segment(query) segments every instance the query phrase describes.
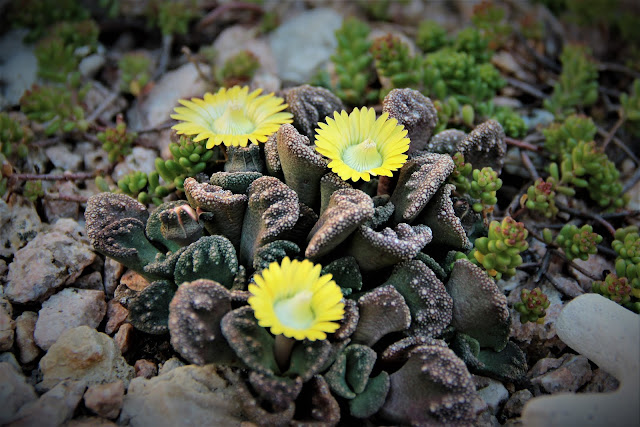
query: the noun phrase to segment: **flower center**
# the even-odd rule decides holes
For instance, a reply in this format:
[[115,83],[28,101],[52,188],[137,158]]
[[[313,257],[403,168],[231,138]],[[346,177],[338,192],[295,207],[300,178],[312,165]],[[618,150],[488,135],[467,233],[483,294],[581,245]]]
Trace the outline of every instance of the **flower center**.
[[232,103],[228,105],[221,116],[214,120],[212,127],[212,131],[220,134],[233,135],[241,135],[250,133],[255,130],[255,126],[252,120],[245,115],[245,112],[241,105],[236,105]]
[[381,166],[383,162],[382,158],[377,149],[377,146],[375,142],[368,138],[356,145],[352,145],[345,150],[342,156],[342,160],[346,165],[359,172],[367,171]]
[[314,320],[314,314],[310,303],[313,296],[313,293],[309,290],[304,290],[299,292],[295,295],[289,298],[280,300],[274,303],[274,308],[275,314],[283,325],[293,328],[300,329],[305,329],[312,325]]

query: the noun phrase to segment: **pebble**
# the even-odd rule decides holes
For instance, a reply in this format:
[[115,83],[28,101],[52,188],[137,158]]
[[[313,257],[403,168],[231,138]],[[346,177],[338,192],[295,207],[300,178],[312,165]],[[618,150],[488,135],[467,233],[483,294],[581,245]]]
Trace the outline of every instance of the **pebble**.
[[150,285],[149,281],[145,278],[133,270],[129,270],[120,278],[120,283],[124,285],[131,290],[136,292],[140,292]]
[[0,402],[2,402],[2,410],[0,410],[0,425],[4,425],[14,419],[16,414],[22,406],[37,399],[37,395],[32,386],[28,384],[24,376],[13,366],[9,363],[5,362],[0,362]]
[[22,372],[22,368],[20,364],[17,360],[15,356],[12,352],[2,352],[4,353],[0,353],[0,363],[5,362],[3,363],[8,363],[18,372]]
[[114,299],[113,299],[108,302],[107,307],[107,322],[105,328],[105,334],[111,335],[117,331],[127,318],[129,311]]
[[126,387],[134,374],[134,369],[126,363],[114,341],[107,335],[87,326],[81,326],[64,332],[41,360],[40,367],[44,378],[38,386],[43,389],[49,389],[65,379],[82,379],[88,385],[98,384],[122,380]]
[[[142,100],[137,100],[133,107],[129,110],[127,119],[129,130],[136,131],[156,127],[170,119],[170,115],[174,113],[174,107],[178,106],[179,99],[188,99],[192,97],[201,97],[207,90],[207,84],[201,79],[195,66],[191,62],[164,74],[161,79],[157,81],[146,97]],[[210,70],[207,66],[199,65],[204,75],[208,75]]]
[[217,425],[232,426],[239,426],[242,421],[241,409],[234,392],[224,379],[218,376],[214,365],[198,366],[190,365],[173,369],[166,374],[148,379],[139,377],[132,380],[125,396],[121,414],[118,420],[118,424],[127,424],[132,427],[192,425],[211,425],[211,420],[215,420]]
[[158,369],[157,365],[152,361],[145,359],[140,359],[135,362],[134,366],[136,377],[142,377],[148,379],[152,377],[157,375]]
[[597,294],[586,294],[574,299],[566,305],[558,319],[556,327],[559,336],[569,347],[588,358],[600,368],[611,374],[620,382],[620,386],[616,391],[609,393],[558,394],[531,399],[525,406],[522,417],[524,425],[533,427],[542,426],[564,426],[568,425],[621,427],[640,425],[640,413],[637,409],[637,404],[640,399],[640,348],[636,339],[640,334],[640,316]]
[[78,69],[83,76],[88,77],[94,77],[101,68],[102,68],[106,61],[103,55],[96,53],[87,56],[81,60],[78,66]]
[[[67,284],[72,283],[81,275],[84,269],[95,261],[96,256],[89,245],[82,239],[72,237],[62,230],[54,230],[47,233],[40,233],[25,247],[16,252],[13,262],[9,265],[8,282],[5,288],[5,296],[13,302],[24,303],[42,301],[52,294],[59,288]],[[67,221],[74,223],[71,219],[59,220],[56,224]]]
[[16,318],[16,342],[20,363],[27,364],[35,360],[40,355],[41,350],[35,343],[34,333],[38,316],[37,312],[26,311]]
[[494,415],[497,413],[500,406],[503,403],[508,399],[509,393],[502,383],[493,379],[489,379],[489,383],[487,386],[477,390],[478,395],[487,403],[490,412]]
[[264,39],[255,39],[255,31],[243,25],[234,25],[223,30],[216,38],[212,46],[216,53],[214,62],[217,67],[223,67],[226,61],[237,54],[244,51],[248,51],[255,55],[259,61],[260,65],[257,71],[276,74],[277,66],[269,45]]
[[592,378],[588,384],[584,386],[581,392],[590,393],[595,392],[599,393],[606,392],[611,392],[617,390],[620,384],[620,383],[615,377],[601,369],[597,367],[593,372]]
[[131,344],[132,336],[134,328],[131,324],[125,323],[120,327],[114,337],[114,341],[116,344],[122,355],[127,352]]
[[81,381],[66,380],[61,382],[44,394],[37,400],[24,405],[17,413],[13,422],[7,425],[13,427],[22,427],[33,426],[50,427],[59,426],[72,418],[75,410],[81,400],[86,387],[85,383]]
[[116,289],[120,282],[119,281],[126,268],[124,265],[108,257],[106,257],[104,265],[103,284],[105,292],[108,298],[113,298]]
[[85,325],[95,329],[101,322],[106,312],[106,305],[104,292],[96,290],[90,290],[71,288],[66,288],[51,297],[42,304],[34,334],[36,344],[42,349],[47,350],[53,345],[61,334],[68,330]]
[[116,182],[128,174],[139,171],[147,174],[155,171],[155,160],[158,154],[155,150],[142,147],[134,147],[131,153],[125,157],[124,161],[119,163],[116,165],[112,174],[112,179]]
[[82,276],[76,280],[73,284],[74,287],[78,289],[98,290],[103,292],[104,289],[103,284],[102,275],[99,271],[95,271],[91,273],[83,276]]
[[76,145],[76,151],[82,156],[85,170],[88,172],[99,170],[106,170],[110,167],[110,163],[108,159],[108,153],[99,146],[91,142],[81,142]]
[[546,110],[540,109],[533,109],[530,115],[523,115],[522,118],[526,125],[528,129],[532,129],[538,127],[545,127],[551,124],[555,119],[554,114]]
[[534,396],[528,389],[524,389],[514,392],[504,406],[502,414],[508,418],[513,418],[518,417],[521,415],[524,405]]
[[37,79],[38,62],[34,52],[34,45],[25,44],[21,41],[29,30],[23,28],[9,31],[0,39],[0,80],[2,83],[0,94],[0,109],[17,105],[25,90],[29,89]]
[[45,152],[47,156],[51,161],[55,167],[67,171],[79,171],[83,161],[82,156],[71,150],[70,146],[66,144],[57,144],[46,148]]
[[117,381],[112,383],[102,384],[98,384],[89,386],[84,395],[84,403],[86,407],[94,413],[104,418],[113,419],[117,418],[123,405],[125,388],[123,381]]
[[95,416],[93,417],[83,417],[75,418],[66,423],[64,427],[117,427],[117,424],[107,419]]
[[11,304],[6,299],[0,298],[0,352],[9,351],[13,347],[15,331],[15,321],[12,319],[13,311]]
[[36,237],[37,233],[43,228],[40,217],[32,202],[20,196],[12,195],[8,203],[0,198],[0,256],[9,258],[26,245],[31,240]]
[[[553,368],[542,374],[531,379],[536,395],[544,393],[572,392],[576,391],[591,379],[592,374],[588,359],[584,356],[580,355],[564,354],[560,359],[554,359]],[[531,371],[541,370],[537,365],[546,360],[542,358]]]
[[178,358],[176,357],[172,357],[160,365],[158,375],[163,375],[176,368],[183,366],[185,366],[185,363]]
[[[343,18],[340,14],[329,8],[319,8],[304,12],[285,22],[272,32],[269,36],[269,43],[278,68],[278,75],[285,84],[302,84],[308,82],[317,70],[328,62],[337,45],[337,41],[335,37],[335,31],[341,27]],[[303,52],[305,53],[292,55],[292,52]]]
[[[79,208],[80,204],[77,202],[66,200],[57,200],[53,198],[44,198],[43,203],[47,222],[54,223],[59,219],[64,218],[69,218],[73,220],[77,220],[79,216]],[[80,195],[80,191],[75,183],[70,181],[56,181],[46,192],[54,194],[75,196]]]

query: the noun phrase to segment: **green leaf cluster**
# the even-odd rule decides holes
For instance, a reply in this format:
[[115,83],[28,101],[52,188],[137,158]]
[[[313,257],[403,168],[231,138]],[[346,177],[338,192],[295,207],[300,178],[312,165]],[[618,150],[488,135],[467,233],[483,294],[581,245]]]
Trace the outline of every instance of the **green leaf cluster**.
[[580,141],[593,141],[597,132],[597,128],[592,119],[583,115],[572,114],[565,118],[564,123],[555,123],[542,130],[542,132],[545,138],[544,147],[550,154],[552,159],[560,158],[565,153],[567,153],[574,149]]
[[6,159],[16,156],[21,159],[27,158],[28,152],[28,148],[27,144],[31,141],[33,135],[29,127],[22,125],[12,118],[6,112],[0,112],[0,154]]
[[151,79],[152,63],[151,58],[143,52],[129,52],[122,56],[118,62],[118,66],[120,71],[120,90],[138,96]]
[[19,27],[26,27],[30,29],[29,34],[25,37],[25,41],[29,42],[33,42],[41,38],[52,24],[63,21],[78,21],[89,18],[89,11],[82,6],[80,0],[23,0],[21,1],[15,1],[10,4],[8,12],[8,21]]
[[156,171],[148,174],[140,171],[136,171],[129,174],[119,180],[117,184],[120,192],[137,199],[141,203],[146,205],[152,203],[157,206],[162,204],[162,198],[167,196],[170,192],[170,189],[160,184],[159,179],[159,175]]
[[469,178],[472,172],[472,167],[471,163],[465,162],[464,156],[461,152],[457,152],[452,157],[454,164],[454,168],[448,178],[449,182],[456,186],[456,191],[461,194],[468,193],[471,187],[471,184]]
[[472,179],[470,183],[469,195],[473,198],[479,200],[479,203],[475,203],[471,206],[475,212],[492,212],[494,206],[497,202],[496,192],[502,187],[502,180],[498,177],[498,173],[488,166],[480,170],[474,169],[472,173]]
[[133,143],[137,137],[137,132],[127,132],[127,126],[121,116],[119,116],[115,127],[108,128],[97,134],[97,139],[102,143],[102,147],[108,154],[109,161],[113,163],[118,160],[122,160],[125,156],[131,153]]
[[635,298],[640,299],[640,236],[637,226],[628,226],[628,227],[617,229],[614,236],[615,238],[611,245],[618,255],[616,259],[615,266],[616,272],[618,276],[627,278],[632,286]]
[[450,43],[446,29],[437,22],[432,20],[425,20],[420,22],[415,40],[418,47],[425,53],[433,52],[446,46]]
[[568,259],[571,260],[578,258],[584,261],[588,259],[589,255],[597,253],[597,245],[603,240],[602,236],[594,232],[591,225],[586,224],[579,228],[573,224],[567,224],[563,226],[555,240],[555,243],[562,248]]
[[65,132],[70,132],[75,130],[84,131],[88,128],[89,124],[85,119],[84,110],[81,104],[90,86],[86,85],[78,90],[68,86],[43,85],[41,86],[34,84],[31,88],[25,92],[20,100],[21,111],[30,119],[45,125],[45,133],[48,135]]
[[522,197],[521,202],[526,208],[540,213],[547,218],[552,218],[558,213],[558,209],[555,203],[555,182],[551,180],[544,181],[542,178],[538,178],[527,190],[527,193]]
[[514,304],[514,308],[520,313],[520,319],[521,323],[533,322],[542,324],[546,315],[546,309],[549,307],[550,303],[547,296],[543,293],[539,287],[537,287],[532,290],[522,289],[521,292],[521,301]]
[[611,300],[632,310],[639,304],[637,303],[634,305],[632,301],[633,296],[632,293],[632,288],[627,277],[620,277],[613,273],[608,273],[604,281],[594,281],[592,284],[592,292],[597,293]]
[[172,142],[168,147],[174,159],[164,160],[158,157],[155,161],[156,170],[166,183],[175,185],[176,188],[182,191],[184,182],[187,177],[192,177],[204,171],[209,165],[221,160],[222,155],[218,146],[209,150],[205,147],[206,141],[194,142],[191,137],[184,136],[180,136],[178,142]]
[[420,58],[417,56],[410,56],[409,47],[397,37],[389,33],[374,40],[370,50],[375,60],[375,67],[378,75],[382,83],[383,88],[380,92],[380,99],[383,99],[393,88],[412,87],[417,87],[419,80]]
[[620,95],[621,113],[622,117],[625,121],[625,125],[634,136],[640,137],[640,79],[636,79],[633,83],[630,93],[624,93]]
[[165,1],[155,0],[150,3],[148,16],[152,26],[160,29],[163,35],[183,35],[188,32],[189,22],[194,18],[198,17],[199,13],[196,2],[192,0],[188,1],[173,0]]
[[220,86],[229,87],[237,85],[247,84],[252,78],[260,66],[259,60],[250,50],[243,50],[227,59],[222,67],[215,70],[215,79]]

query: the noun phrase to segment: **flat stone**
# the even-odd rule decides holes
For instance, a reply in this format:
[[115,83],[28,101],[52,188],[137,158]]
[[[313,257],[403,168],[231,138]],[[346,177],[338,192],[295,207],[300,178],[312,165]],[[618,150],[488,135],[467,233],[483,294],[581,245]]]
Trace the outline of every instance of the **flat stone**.
[[[52,198],[45,198],[43,202],[46,220],[50,223],[53,223],[62,218],[69,218],[73,220],[77,220],[79,216],[79,211],[80,203],[72,201]],[[80,196],[80,191],[75,183],[70,181],[58,181],[53,183],[52,187],[47,191],[52,194],[57,194],[61,196]]]
[[8,362],[0,362],[0,402],[2,402],[2,408],[0,411],[0,424],[4,425],[14,419],[20,408],[26,404],[37,399],[37,395],[33,387],[26,382],[26,378],[12,366]]
[[46,148],[45,152],[55,167],[63,170],[74,171],[79,170],[83,160],[81,156],[72,151],[70,147],[66,144],[58,144]]
[[10,303],[6,299],[0,298],[0,352],[9,351],[13,347],[15,330],[15,322],[12,318],[13,309]]
[[86,387],[83,381],[76,381],[68,380],[62,382],[44,394],[37,400],[24,405],[17,413],[14,421],[8,425],[13,427],[44,426],[59,426],[71,419],[76,408],[82,397]]
[[37,234],[42,228],[41,220],[32,202],[22,197],[13,194],[8,203],[0,198],[0,256],[9,258],[26,245],[31,240],[35,238]]
[[105,327],[105,334],[111,335],[118,330],[128,317],[129,311],[114,299],[111,299],[107,305],[107,323]]
[[531,381],[534,387],[539,389],[542,393],[575,392],[590,380],[592,375],[591,369],[587,357],[580,355],[573,355],[565,354],[561,365],[540,376],[533,378]]
[[23,248],[16,253],[13,262],[9,265],[8,282],[5,288],[5,296],[13,302],[26,303],[44,300],[62,286],[72,283],[81,275],[84,269],[95,261],[96,256],[88,244],[59,231],[54,231],[47,233],[40,233]]
[[[293,18],[286,21],[271,33],[269,37],[269,43],[278,68],[278,75],[283,82],[291,84],[302,84],[308,82],[317,70],[328,62],[337,45],[337,41],[335,37],[335,31],[341,27],[343,18],[340,14],[331,9],[325,8],[317,8],[302,13]],[[292,54],[292,52],[304,52],[304,54]]]
[[127,424],[131,427],[193,425],[210,425],[213,419],[217,425],[230,426],[240,426],[242,422],[241,408],[234,391],[217,373],[215,365],[198,366],[190,365],[173,369],[166,374],[149,379],[139,378],[132,380],[125,397],[121,414],[118,420],[119,424]]
[[102,67],[106,61],[103,55],[96,53],[87,56],[81,60],[78,66],[78,69],[83,76],[88,77],[93,77]]
[[82,289],[104,291],[102,275],[99,271],[95,271],[91,273],[80,277],[73,283],[73,287],[78,289]]
[[81,326],[64,332],[41,360],[40,367],[44,378],[39,385],[42,389],[49,389],[65,379],[82,379],[88,385],[107,383],[122,380],[126,387],[134,374],[134,369],[126,363],[114,341],[109,336],[87,326]]
[[157,375],[158,370],[157,364],[152,361],[145,359],[140,359],[135,362],[134,367],[136,373],[136,377],[142,377],[148,379],[152,377]]
[[131,344],[132,336],[134,328],[130,323],[126,323],[121,326],[117,332],[114,337],[114,341],[116,344],[122,355],[127,352]]
[[640,425],[640,415],[637,404],[640,399],[640,348],[636,339],[629,338],[640,336],[640,316],[597,294],[584,294],[568,303],[559,317],[556,326],[558,335],[567,345],[593,362],[600,368],[608,372],[620,381],[620,386],[615,392],[603,393],[558,394],[531,399],[525,406],[522,417],[525,426],[567,426],[571,425],[621,427]]
[[66,288],[54,295],[44,302],[40,311],[34,335],[36,343],[40,348],[47,350],[53,345],[61,334],[70,329],[85,325],[95,329],[101,323],[106,311],[106,305],[104,292],[96,290],[90,290],[71,288]]
[[112,383],[95,385],[89,386],[84,395],[84,403],[86,407],[94,413],[104,418],[113,419],[117,418],[121,410],[124,399],[125,388],[123,381],[117,381]]
[[491,379],[486,387],[477,390],[478,395],[487,403],[490,412],[494,415],[497,413],[500,406],[503,403],[508,399],[509,393],[502,383],[498,381]]
[[125,157],[124,161],[117,164],[112,174],[112,179],[116,182],[131,173],[140,171],[148,174],[155,171],[155,160],[158,156],[158,152],[150,148],[138,147],[134,147],[131,153]]
[[38,314],[30,311],[26,311],[16,318],[16,341],[20,363],[27,364],[35,360],[41,354],[41,349],[36,345],[34,335]]
[[117,427],[117,424],[107,419],[95,416],[91,417],[82,417],[73,419],[64,424],[64,427]]

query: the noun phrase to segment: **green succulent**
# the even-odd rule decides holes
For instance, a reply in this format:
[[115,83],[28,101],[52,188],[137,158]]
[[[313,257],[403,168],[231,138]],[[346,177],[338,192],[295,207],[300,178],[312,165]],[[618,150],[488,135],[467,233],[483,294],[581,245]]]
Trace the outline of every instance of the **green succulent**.
[[155,0],[150,3],[149,18],[152,26],[159,28],[163,35],[185,35],[188,31],[189,22],[193,19],[200,15],[195,0],[182,1],[178,0],[163,1]]
[[482,33],[489,42],[488,47],[491,49],[495,49],[503,45],[512,33],[513,29],[505,18],[505,9],[490,1],[484,1],[473,7],[473,14],[471,18],[473,23]]
[[335,66],[335,70],[337,77],[337,82],[332,91],[344,102],[349,105],[359,105],[363,102],[372,102],[378,100],[378,92],[369,87],[369,83],[376,79],[373,66],[373,56],[370,52],[371,42],[367,39],[371,29],[366,23],[354,18],[349,18],[344,21],[342,26],[335,32],[337,43],[335,53],[331,56],[331,60]]
[[12,118],[6,112],[0,112],[0,153],[6,158],[10,158],[14,155],[21,159],[27,158],[28,152],[28,144],[31,140],[33,136],[32,132],[29,127],[22,125]]
[[260,66],[260,63],[257,57],[250,51],[244,50],[227,59],[223,66],[215,71],[216,80],[220,86],[229,87],[239,84],[247,84]]
[[603,281],[594,281],[592,285],[592,291],[601,295],[621,305],[625,306],[630,305],[632,298],[632,288],[627,277],[620,277],[610,272]]
[[372,44],[370,50],[375,60],[375,67],[382,84],[383,88],[380,92],[380,99],[383,99],[390,90],[394,88],[405,87],[417,87],[419,80],[418,74],[420,58],[416,56],[411,56],[409,52],[409,47],[397,37],[390,34],[376,38]]
[[423,52],[427,53],[435,51],[446,46],[449,42],[449,41],[446,29],[441,26],[438,22],[430,20],[423,20],[418,27],[418,32],[416,36],[416,44]]
[[557,115],[562,117],[572,113],[579,107],[585,107],[593,105],[596,101],[598,96],[598,73],[596,65],[589,59],[590,49],[581,46],[573,45],[565,45],[560,57],[562,65],[562,71],[554,88],[552,96],[544,101],[545,108]]
[[525,228],[523,223],[517,222],[511,217],[505,217],[502,222],[492,221],[489,226],[488,237],[478,237],[474,243],[474,248],[468,256],[458,252],[457,258],[465,257],[475,264],[483,267],[489,275],[497,280],[514,276],[516,272],[515,268],[523,263],[520,253],[528,248],[528,243],[526,240],[528,232]]
[[569,152],[575,148],[580,141],[593,141],[597,132],[597,128],[592,119],[583,115],[572,114],[567,117],[563,123],[555,123],[542,130],[545,139],[544,146],[550,153],[552,158],[556,158],[561,157],[563,153]]
[[527,133],[527,126],[521,115],[510,108],[505,106],[496,106],[492,101],[476,104],[476,109],[480,115],[487,119],[492,119],[498,121],[502,126],[506,135],[515,138],[523,138]]
[[10,22],[17,26],[26,27],[30,29],[29,34],[25,37],[25,41],[30,42],[34,42],[44,35],[52,24],[63,21],[80,21],[89,17],[89,11],[82,6],[80,0],[25,0],[23,1],[10,3],[8,14]]
[[29,180],[25,182],[23,193],[23,196],[29,200],[34,203],[40,198],[44,196],[44,191],[42,187],[42,180]]
[[121,192],[136,199],[141,203],[145,205],[151,203],[158,205],[162,204],[162,198],[166,197],[170,191],[166,186],[160,185],[158,172],[154,172],[147,174],[140,171],[136,171],[129,174],[118,180],[117,185]]
[[468,193],[471,187],[471,183],[468,177],[472,174],[472,164],[465,162],[464,155],[460,152],[456,152],[452,157],[454,164],[454,168],[448,178],[449,182],[456,186],[456,191],[461,194]]
[[558,209],[555,203],[555,185],[553,180],[544,181],[542,178],[538,178],[527,190],[527,193],[521,198],[521,205],[527,206],[526,208],[540,213],[547,218],[552,218],[558,213]]
[[626,126],[633,135],[637,137],[640,136],[640,79],[636,79],[633,83],[632,88],[630,92],[621,94],[620,98],[621,110],[621,114]]
[[491,167],[485,167],[480,170],[474,169],[472,173],[472,178],[470,185],[469,195],[473,198],[481,201],[472,205],[473,210],[477,212],[492,212],[494,206],[497,202],[496,192],[502,187],[502,181]]
[[603,240],[602,236],[594,232],[592,226],[586,224],[579,228],[575,225],[571,224],[565,224],[560,231],[554,242],[562,248],[568,259],[571,260],[578,258],[584,261],[588,259],[589,255],[597,253],[597,245]]
[[20,100],[21,109],[26,115],[30,119],[45,125],[45,134],[50,135],[57,133],[68,132],[76,130],[85,131],[89,125],[84,116],[84,110],[81,103],[89,88],[88,84],[78,90],[68,87],[49,85],[44,85],[40,86],[35,84],[25,92]]
[[459,52],[463,52],[469,54],[478,63],[484,63],[488,61],[492,55],[492,52],[488,49],[489,42],[488,38],[483,35],[478,29],[471,27],[467,27],[458,33],[454,42],[454,49]]
[[120,72],[120,88],[123,92],[127,92],[136,96],[140,95],[143,88],[148,84],[151,79],[151,74],[152,62],[150,57],[146,54],[142,52],[128,52],[118,61],[118,65]]
[[109,161],[113,163],[118,160],[123,160],[125,156],[131,153],[132,149],[132,143],[137,139],[137,132],[127,132],[127,126],[120,114],[117,118],[115,127],[105,129],[104,131],[97,134],[97,139],[102,143],[102,147],[108,154]]
[[543,323],[546,312],[545,310],[549,307],[550,303],[547,296],[543,293],[539,287],[537,287],[532,290],[522,289],[521,292],[521,301],[514,304],[514,308],[520,313],[520,320],[523,324],[528,322]]
[[633,289],[634,296],[640,300],[640,236],[637,226],[628,226],[628,227],[617,229],[614,236],[615,238],[611,245],[618,255],[616,259],[615,266],[616,272],[619,277],[624,277],[628,278]]
[[223,155],[218,146],[210,150],[206,149],[206,141],[194,142],[192,138],[185,136],[180,136],[178,142],[172,142],[168,147],[174,159],[163,160],[158,157],[155,162],[157,172],[163,179],[167,183],[173,184],[179,190],[184,190],[184,180],[188,177],[192,177],[204,171],[208,165],[220,161]]

